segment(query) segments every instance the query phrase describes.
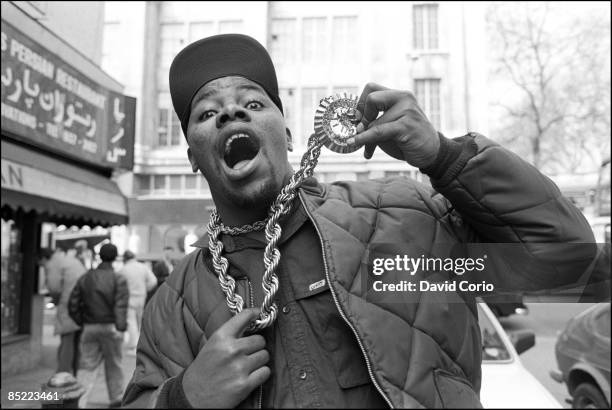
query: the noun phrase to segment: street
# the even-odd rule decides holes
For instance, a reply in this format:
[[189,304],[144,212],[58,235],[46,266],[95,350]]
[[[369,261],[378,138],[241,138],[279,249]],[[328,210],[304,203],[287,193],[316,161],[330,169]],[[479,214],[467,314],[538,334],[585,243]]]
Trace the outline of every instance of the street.
[[571,404],[565,402],[569,395],[565,385],[555,382],[549,375],[550,370],[557,369],[554,349],[558,333],[564,328],[569,319],[593,305],[589,303],[525,303],[529,310],[528,315],[513,315],[499,320],[505,330],[532,329],[536,334],[536,345],[520,356],[523,364],[565,408],[571,408]]

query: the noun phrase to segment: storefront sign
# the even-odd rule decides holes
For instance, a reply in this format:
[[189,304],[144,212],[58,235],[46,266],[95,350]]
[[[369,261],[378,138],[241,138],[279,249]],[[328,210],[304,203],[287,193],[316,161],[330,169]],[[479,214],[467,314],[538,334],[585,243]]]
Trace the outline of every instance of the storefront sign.
[[2,60],[1,79],[1,106],[2,130],[10,132],[13,137],[76,159],[104,167],[132,169],[135,119],[135,99],[112,91],[95,82],[6,22],[2,20],[1,41]]

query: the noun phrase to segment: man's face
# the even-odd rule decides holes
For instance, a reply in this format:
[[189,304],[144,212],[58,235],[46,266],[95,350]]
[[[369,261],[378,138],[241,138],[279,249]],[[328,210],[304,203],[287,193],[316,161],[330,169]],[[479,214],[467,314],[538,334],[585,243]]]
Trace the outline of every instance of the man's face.
[[242,77],[232,76],[211,81],[201,88],[193,98],[187,130],[188,156],[194,172],[200,170],[208,182],[214,199],[218,206],[224,204],[232,204],[241,208],[268,206],[277,196],[291,170],[287,157],[287,150],[291,142],[288,136],[283,115],[278,108],[259,85]]

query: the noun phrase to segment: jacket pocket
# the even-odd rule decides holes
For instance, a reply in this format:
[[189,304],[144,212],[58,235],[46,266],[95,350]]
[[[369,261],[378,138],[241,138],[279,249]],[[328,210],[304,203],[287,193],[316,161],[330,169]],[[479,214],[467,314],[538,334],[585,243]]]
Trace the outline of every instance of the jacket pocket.
[[303,290],[295,292],[296,301],[302,305],[307,319],[321,347],[326,353],[339,386],[344,389],[348,389],[363,385],[371,382],[363,356],[355,337],[338,312],[333,300],[329,286],[326,281],[322,280],[312,284]]
[[434,382],[440,403],[442,408],[483,408],[478,396],[468,381],[463,378],[456,376],[445,370],[441,369],[434,369]]

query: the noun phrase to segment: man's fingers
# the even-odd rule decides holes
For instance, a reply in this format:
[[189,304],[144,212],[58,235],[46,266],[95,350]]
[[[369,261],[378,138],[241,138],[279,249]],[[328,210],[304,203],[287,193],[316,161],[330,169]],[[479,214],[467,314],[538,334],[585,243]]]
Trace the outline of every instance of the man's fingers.
[[267,350],[264,349],[247,356],[246,359],[246,366],[250,373],[252,372],[268,363],[270,356]]
[[363,145],[370,145],[372,144],[377,145],[401,134],[403,126],[396,121],[390,122],[378,123],[361,133],[355,135],[353,144],[358,146]]
[[366,84],[359,98],[357,104],[357,110],[363,113],[366,100],[369,94],[376,91],[381,91],[389,89],[379,84],[371,83]]
[[259,308],[247,308],[249,309],[244,309],[239,313],[233,317],[220,327],[216,332],[221,336],[238,338],[242,336],[243,333],[251,322],[257,318],[260,312]]
[[265,339],[262,335],[257,334],[249,336],[246,336],[236,340],[236,347],[245,354],[251,354],[255,352],[259,351],[265,348],[266,344]]
[[248,377],[248,383],[252,390],[261,385],[269,378],[271,374],[271,369],[267,366],[262,366],[252,372]]
[[404,96],[403,92],[396,90],[384,90],[370,93],[368,96],[363,107],[363,116],[361,122],[366,126],[377,118],[380,112],[385,112],[395,106]]

